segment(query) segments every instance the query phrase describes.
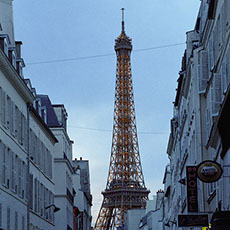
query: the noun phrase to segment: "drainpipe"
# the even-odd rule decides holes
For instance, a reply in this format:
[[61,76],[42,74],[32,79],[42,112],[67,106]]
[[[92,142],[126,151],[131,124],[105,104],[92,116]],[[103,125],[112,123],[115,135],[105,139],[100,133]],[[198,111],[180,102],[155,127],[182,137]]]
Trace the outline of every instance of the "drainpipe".
[[30,230],[30,204],[31,200],[30,199],[31,195],[30,182],[30,148],[29,139],[30,141],[29,134],[29,129],[30,131],[29,123],[31,104],[27,103],[27,179],[26,177],[27,181],[26,186],[27,194],[28,198],[27,196],[27,230]]

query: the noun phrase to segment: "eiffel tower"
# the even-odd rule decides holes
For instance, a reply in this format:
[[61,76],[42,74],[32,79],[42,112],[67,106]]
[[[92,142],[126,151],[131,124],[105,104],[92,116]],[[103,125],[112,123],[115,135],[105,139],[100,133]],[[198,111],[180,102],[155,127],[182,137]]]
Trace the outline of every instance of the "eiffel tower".
[[117,57],[116,82],[115,93],[114,118],[112,144],[109,170],[106,188],[102,193],[104,198],[95,226],[95,230],[120,230],[124,228],[125,218],[125,213],[131,209],[141,209],[145,208],[146,202],[150,191],[146,189],[143,176],[139,152],[137,133],[136,126],[132,78],[131,74],[130,57],[132,49],[131,39],[126,35],[124,25],[124,8],[122,8],[122,30],[120,36],[115,41],[115,49]]

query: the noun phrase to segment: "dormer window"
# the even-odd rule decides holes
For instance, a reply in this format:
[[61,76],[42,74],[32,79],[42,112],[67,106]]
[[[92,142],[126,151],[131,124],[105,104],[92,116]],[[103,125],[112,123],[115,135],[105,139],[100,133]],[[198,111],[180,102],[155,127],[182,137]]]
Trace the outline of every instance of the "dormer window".
[[9,48],[8,55],[9,59],[11,63],[14,67],[16,70],[16,58],[15,49],[13,48]]
[[45,106],[42,106],[41,109],[41,117],[46,124],[47,124],[47,110]]
[[2,50],[6,55],[8,58],[8,48],[9,40],[7,35],[0,35],[0,47]]
[[41,115],[41,102],[40,98],[36,98],[34,102],[34,107],[36,111],[39,115],[40,117]]
[[23,70],[24,64],[23,59],[19,58],[19,60],[17,57],[16,62],[16,70],[18,74],[22,77],[23,77],[23,73],[22,68]]

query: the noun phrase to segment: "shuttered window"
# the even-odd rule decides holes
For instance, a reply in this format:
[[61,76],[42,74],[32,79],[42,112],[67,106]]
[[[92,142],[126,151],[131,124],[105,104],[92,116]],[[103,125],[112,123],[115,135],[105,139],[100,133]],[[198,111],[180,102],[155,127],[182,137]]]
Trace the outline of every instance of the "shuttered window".
[[206,107],[206,112],[205,116],[206,126],[206,143],[209,139],[210,133],[212,124],[211,111],[211,93],[210,89],[207,96]]
[[22,216],[22,230],[25,230],[25,216]]
[[18,136],[18,141],[21,145],[22,143],[22,115],[20,111],[18,109],[17,120],[17,129],[18,133],[17,138]]
[[6,96],[6,92],[5,94],[4,90],[1,90],[1,121],[4,126],[6,125],[6,106],[7,102],[5,101],[7,101]]
[[14,191],[16,191],[15,188],[16,174],[16,170],[15,163],[16,159],[15,155],[11,150],[11,187],[12,191],[16,192]]
[[15,230],[18,230],[18,213],[19,212],[15,211]]
[[10,126],[10,121],[12,120],[11,107],[11,100],[9,96],[7,96],[7,109],[6,107],[7,113],[6,121],[7,123],[7,127],[9,130]]
[[22,168],[22,164],[23,164],[21,160],[18,158],[18,193],[21,197],[22,195],[22,186],[23,182],[22,177],[23,179]]
[[15,105],[13,101],[11,101],[11,109],[10,124],[10,131],[13,136],[15,135]]
[[214,116],[218,115],[220,107],[221,99],[222,101],[221,88],[221,75],[219,73],[215,73],[213,79],[213,81],[211,87],[211,95],[212,111],[212,116]]
[[209,79],[208,62],[208,56],[207,51],[200,51],[198,55],[199,55],[198,64],[198,69],[199,85],[199,91],[200,93],[204,93],[206,89],[207,85],[208,77]]
[[208,56],[209,60],[208,58],[209,73],[209,79],[211,76],[211,71],[213,70],[214,66],[214,47],[213,34],[211,34],[210,37],[208,45],[208,51],[209,55]]
[[10,230],[11,224],[10,226],[11,221],[10,214],[10,207],[8,207],[7,210],[7,230]]
[[2,227],[2,204],[0,202],[0,227]]
[[35,211],[36,213],[38,211],[37,206],[37,180],[35,177],[34,184],[34,190],[35,188],[34,192],[35,196],[34,194],[34,203]]
[[7,178],[6,180],[7,174],[7,149],[3,142],[0,141],[0,152],[2,153],[1,156],[1,160],[0,164],[2,164],[1,167],[1,183],[6,186],[7,180],[6,182]]

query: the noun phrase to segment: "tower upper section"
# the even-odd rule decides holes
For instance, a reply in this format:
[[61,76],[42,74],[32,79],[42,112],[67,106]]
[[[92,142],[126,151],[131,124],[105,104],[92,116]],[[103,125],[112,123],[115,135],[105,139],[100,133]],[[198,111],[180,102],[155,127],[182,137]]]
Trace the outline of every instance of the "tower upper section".
[[124,19],[124,8],[122,8],[122,29],[121,33],[115,41],[115,48],[114,46],[117,55],[120,55],[120,52],[118,52],[122,50],[125,51],[125,50],[129,51],[129,55],[132,49],[132,42],[131,38],[128,37],[125,32]]

